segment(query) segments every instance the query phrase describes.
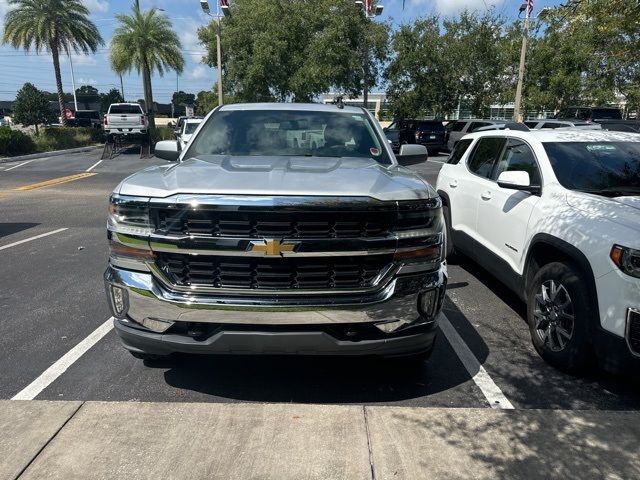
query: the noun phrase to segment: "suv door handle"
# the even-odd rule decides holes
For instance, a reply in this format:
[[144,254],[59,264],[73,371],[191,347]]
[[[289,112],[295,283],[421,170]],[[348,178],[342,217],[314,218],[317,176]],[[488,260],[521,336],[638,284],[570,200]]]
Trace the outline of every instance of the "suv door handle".
[[481,198],[484,200],[490,200],[492,197],[492,193],[490,191],[486,191],[481,194]]
[[456,188],[458,185],[458,181],[456,180],[451,180],[449,184],[451,188]]

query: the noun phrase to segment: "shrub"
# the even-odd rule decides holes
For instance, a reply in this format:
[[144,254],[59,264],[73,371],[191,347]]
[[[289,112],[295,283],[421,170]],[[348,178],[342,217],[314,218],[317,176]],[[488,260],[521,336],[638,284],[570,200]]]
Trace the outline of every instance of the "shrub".
[[32,153],[36,151],[36,147],[31,137],[18,130],[13,130],[8,127],[0,127],[0,155],[5,156],[14,156]]
[[104,135],[102,131],[94,128],[84,127],[75,127],[69,128],[55,127],[53,128],[46,128],[42,130],[35,140],[39,151],[49,151],[66,149],[87,146],[104,141]]
[[151,129],[151,139],[154,144],[159,141],[164,140],[171,140],[175,139],[174,130],[172,127],[166,126],[157,126],[153,129]]

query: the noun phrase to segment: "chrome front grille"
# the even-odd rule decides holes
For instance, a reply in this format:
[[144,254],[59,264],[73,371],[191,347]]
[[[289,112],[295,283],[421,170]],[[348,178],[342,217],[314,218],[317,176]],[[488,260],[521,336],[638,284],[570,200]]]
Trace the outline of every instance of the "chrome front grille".
[[341,239],[381,237],[389,234],[394,224],[396,213],[392,211],[281,211],[274,210],[230,211],[222,209],[197,209],[163,207],[165,208],[152,208],[151,212],[156,232],[161,235],[222,237],[237,238],[294,238],[298,239],[311,238],[334,238]]
[[292,290],[297,289],[322,290],[331,289],[364,289],[374,286],[379,276],[383,274],[392,263],[392,255],[376,255],[352,257],[347,256],[330,258],[321,257],[315,258],[278,258],[230,257],[160,253],[158,256],[157,265],[170,282],[179,286],[198,286],[220,288]]

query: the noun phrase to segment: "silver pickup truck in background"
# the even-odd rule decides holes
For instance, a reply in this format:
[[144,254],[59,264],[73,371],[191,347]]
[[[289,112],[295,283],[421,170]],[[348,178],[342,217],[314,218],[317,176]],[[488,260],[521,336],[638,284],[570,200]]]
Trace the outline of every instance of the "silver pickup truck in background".
[[[175,141],[157,142],[155,155],[173,163],[145,169],[123,180],[111,194],[108,224],[110,259],[104,278],[116,329],[126,349],[138,358],[148,359],[175,353],[362,355],[424,359],[431,354],[447,281],[441,201],[434,189],[416,174],[400,165],[426,161],[428,155],[423,145],[403,145],[396,157],[376,120],[364,108],[313,104],[235,104],[216,108],[202,123],[185,150],[180,152]],[[322,141],[314,143],[296,141],[304,124],[323,135]]]
[[112,134],[129,135],[148,135],[148,120],[141,107],[138,103],[115,103],[110,105],[108,112],[104,115],[103,122],[104,132],[108,135]]

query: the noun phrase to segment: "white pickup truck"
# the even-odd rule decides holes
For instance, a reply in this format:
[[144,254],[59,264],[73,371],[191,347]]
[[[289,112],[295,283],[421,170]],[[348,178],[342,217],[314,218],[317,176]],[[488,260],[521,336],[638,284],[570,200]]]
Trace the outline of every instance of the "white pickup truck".
[[141,107],[138,103],[115,103],[110,105],[109,109],[103,120],[104,126],[104,130],[107,135],[113,134],[134,135],[148,135],[148,120]]

